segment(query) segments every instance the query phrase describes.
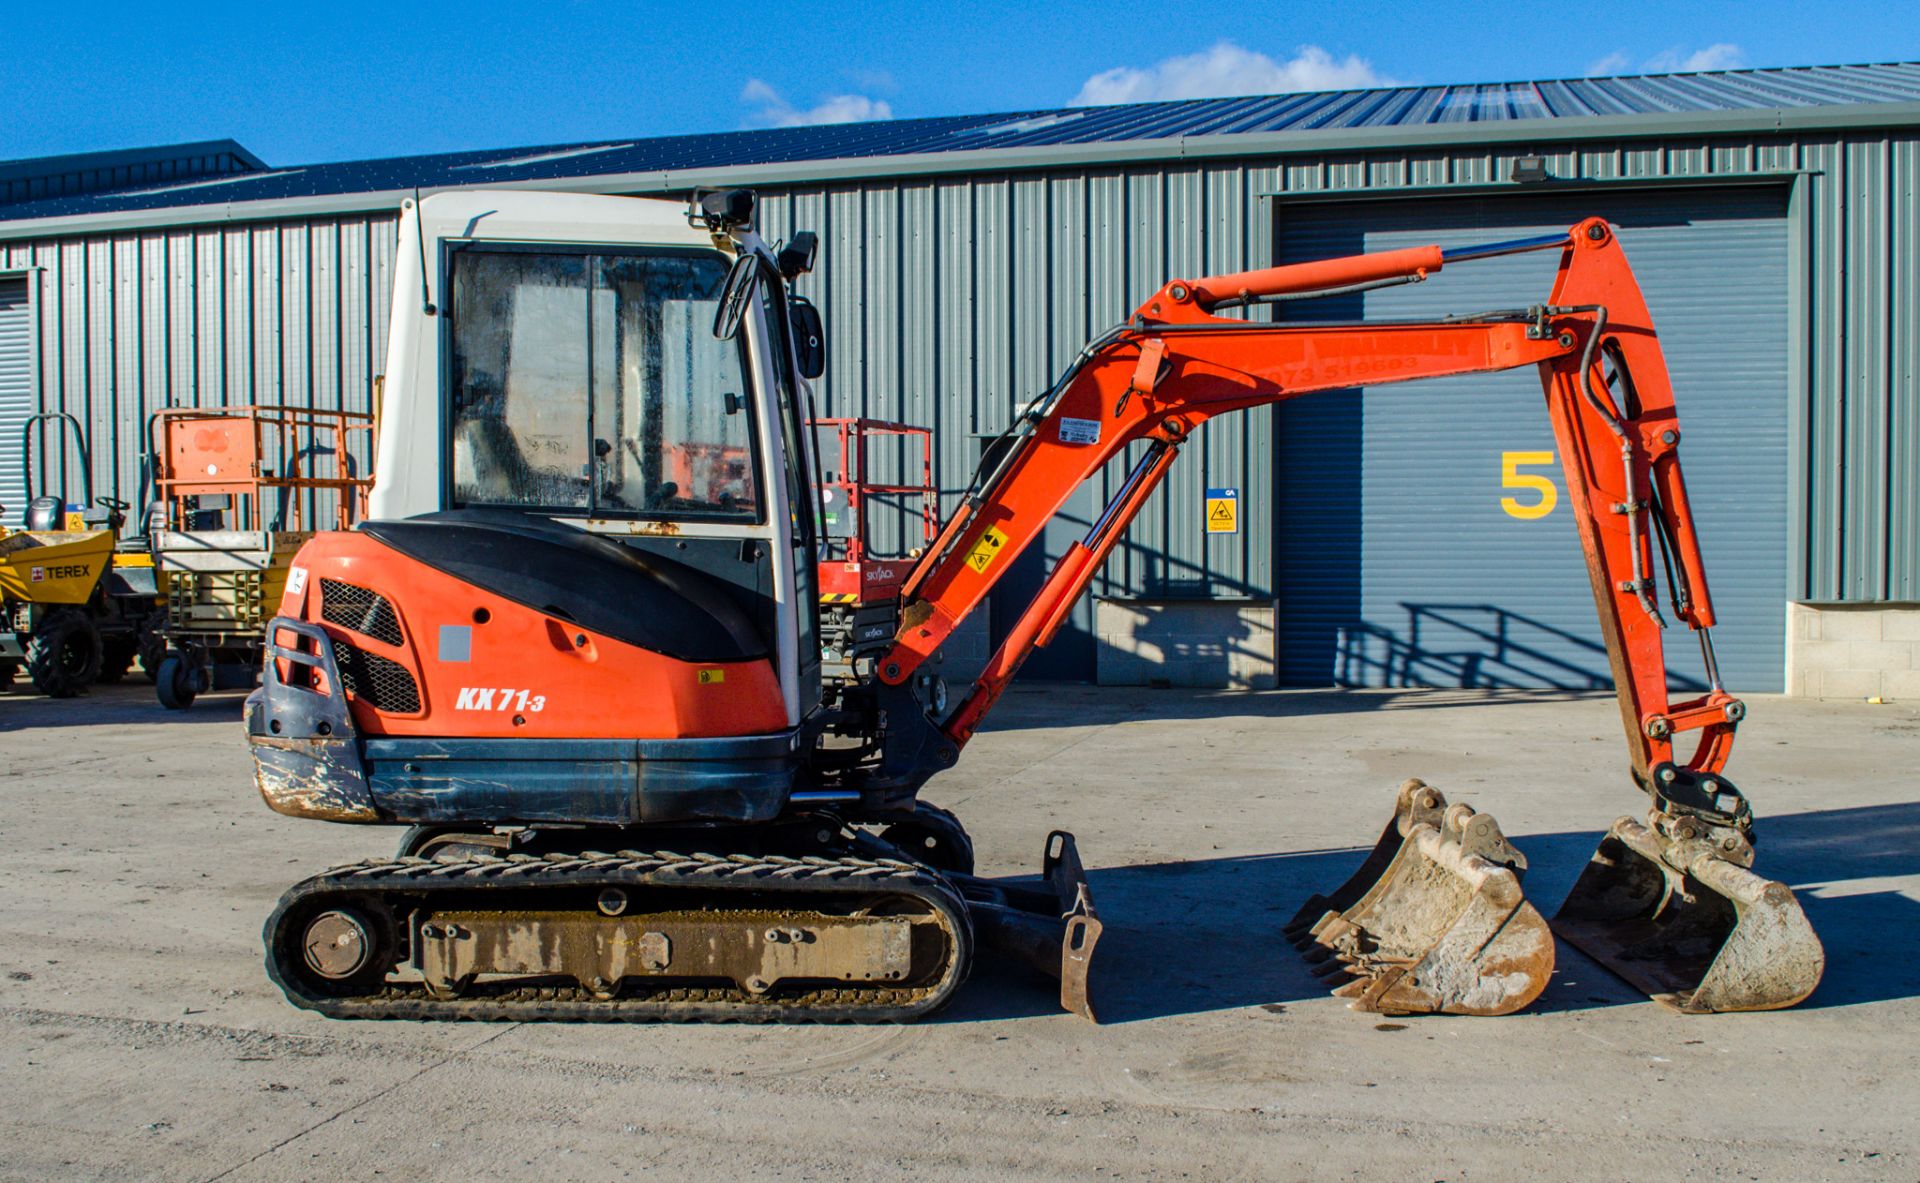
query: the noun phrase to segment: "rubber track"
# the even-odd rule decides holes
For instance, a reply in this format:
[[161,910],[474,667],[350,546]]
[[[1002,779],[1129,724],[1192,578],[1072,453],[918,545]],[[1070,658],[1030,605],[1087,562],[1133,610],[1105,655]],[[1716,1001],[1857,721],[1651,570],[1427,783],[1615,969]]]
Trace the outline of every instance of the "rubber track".
[[[613,1021],[886,1022],[920,1018],[950,1000],[971,964],[972,934],[963,900],[947,881],[925,867],[901,860],[628,852],[379,859],[336,867],[297,884],[284,893],[264,929],[267,973],[293,1004],[333,1018],[516,1021]],[[296,933],[279,931],[291,913],[324,906],[327,894],[347,899],[398,893],[408,898],[498,888],[664,887],[701,890],[704,904],[715,901],[710,892],[816,892],[824,896],[885,892],[915,898],[944,918],[954,946],[936,981],[921,987],[835,987],[759,998],[737,988],[647,987],[629,978],[621,996],[605,1000],[577,985],[503,986],[480,983],[455,999],[434,998],[421,983],[381,983],[377,994],[337,996],[310,989],[287,959],[300,958]],[[475,907],[471,896],[447,906]]]

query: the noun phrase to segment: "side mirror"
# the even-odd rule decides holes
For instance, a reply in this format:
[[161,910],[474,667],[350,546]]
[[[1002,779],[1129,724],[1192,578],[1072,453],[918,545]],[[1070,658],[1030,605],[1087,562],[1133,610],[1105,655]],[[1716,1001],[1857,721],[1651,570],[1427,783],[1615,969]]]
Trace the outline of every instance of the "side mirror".
[[723,288],[716,310],[712,332],[715,338],[725,340],[734,338],[755,291],[759,273],[759,262],[752,253],[743,253],[736,257]]
[[798,275],[813,271],[818,251],[818,235],[811,231],[798,231],[789,243],[780,250],[777,256],[778,268],[783,277],[791,283]]
[[802,297],[789,295],[790,322],[799,371],[804,378],[811,380],[818,379],[824,374],[826,366],[826,348],[823,319],[817,307]]

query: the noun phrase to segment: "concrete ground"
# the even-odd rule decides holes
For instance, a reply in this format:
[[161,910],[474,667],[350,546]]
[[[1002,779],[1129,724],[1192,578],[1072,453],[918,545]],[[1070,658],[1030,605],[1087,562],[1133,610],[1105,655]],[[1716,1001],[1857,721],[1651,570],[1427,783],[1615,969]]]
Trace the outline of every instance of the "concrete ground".
[[1048,987],[1011,969],[980,968],[949,1012],[919,1026],[852,1028],[335,1023],[289,1007],[262,974],[259,926],[283,888],[331,863],[391,852],[394,832],[289,821],[268,812],[252,790],[234,694],[170,715],[138,683],[69,702],[0,696],[0,1127],[0,1177],[8,1179],[866,1179],[1619,1178],[1915,1179],[1920,1171],[1920,708],[1757,699],[1732,769],[1761,812],[1761,869],[1794,885],[1826,942],[1830,969],[1815,997],[1793,1012],[1686,1018],[1655,1007],[1565,946],[1548,993],[1529,1013],[1502,1019],[1380,1019],[1328,997],[1276,931],[1310,889],[1338,883],[1379,830],[1398,780],[1415,774],[1497,816],[1533,862],[1529,893],[1550,913],[1611,818],[1636,809],[1610,698],[1440,692],[1229,694],[1021,687],[930,797],[966,817],[989,875],[1034,870],[1048,827],[1076,830],[1109,935],[1100,952],[1107,1022],[1097,1028],[1055,1011]]

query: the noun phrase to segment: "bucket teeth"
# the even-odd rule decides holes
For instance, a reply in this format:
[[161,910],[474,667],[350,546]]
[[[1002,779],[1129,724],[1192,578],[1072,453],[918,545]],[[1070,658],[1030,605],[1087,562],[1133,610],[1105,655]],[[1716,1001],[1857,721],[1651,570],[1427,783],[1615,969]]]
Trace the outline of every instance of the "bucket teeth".
[[1320,978],[1347,980],[1333,991],[1357,1009],[1397,1014],[1432,1013],[1495,1015],[1511,1013],[1533,1002],[1547,982],[1554,962],[1553,934],[1519,888],[1526,861],[1507,841],[1493,818],[1461,803],[1449,806],[1441,794],[1419,780],[1402,784],[1392,820],[1357,872],[1328,896],[1311,899],[1287,927]]
[[1789,887],[1748,870],[1753,850],[1740,830],[1689,817],[1675,818],[1655,812],[1646,825],[1628,816],[1613,825],[1553,920],[1553,927],[1562,937],[1656,1001],[1688,1013],[1778,1009],[1798,1004],[1816,988],[1824,968],[1824,949]]

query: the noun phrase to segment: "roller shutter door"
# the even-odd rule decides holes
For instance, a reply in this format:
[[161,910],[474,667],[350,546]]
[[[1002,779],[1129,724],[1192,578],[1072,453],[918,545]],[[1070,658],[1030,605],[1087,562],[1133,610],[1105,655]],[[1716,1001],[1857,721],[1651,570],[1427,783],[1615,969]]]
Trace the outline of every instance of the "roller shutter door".
[[[1556,449],[1535,370],[1320,395],[1284,405],[1276,415],[1279,635],[1282,682],[1297,685],[1603,688],[1612,685],[1559,464],[1528,463]],[[1684,439],[1681,451],[1720,622],[1713,633],[1725,680],[1735,692],[1781,691],[1787,578],[1787,257],[1784,192],[1758,189],[1596,193],[1285,206],[1279,223],[1283,263],[1435,242],[1454,245],[1552,233],[1594,214],[1611,219],[1648,298],[1674,380]],[[1422,318],[1531,304],[1546,298],[1558,255],[1544,252],[1458,265],[1429,282],[1286,307],[1286,319]],[[1517,473],[1550,476],[1558,503],[1542,518],[1512,517],[1503,496],[1523,507],[1540,499],[1534,490],[1503,487],[1503,463],[1512,460]],[[1676,688],[1700,685],[1697,646],[1677,624],[1666,633]]]
[[33,412],[33,395],[30,312],[26,281],[18,278],[0,278],[0,506],[5,506],[0,523],[13,527],[21,523],[25,508],[20,446],[24,422]]

